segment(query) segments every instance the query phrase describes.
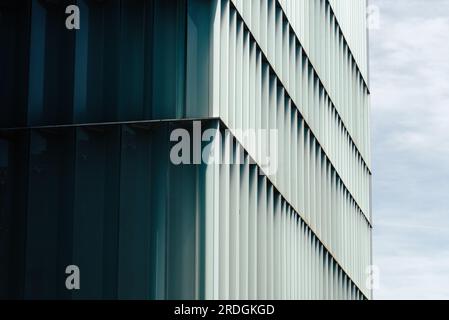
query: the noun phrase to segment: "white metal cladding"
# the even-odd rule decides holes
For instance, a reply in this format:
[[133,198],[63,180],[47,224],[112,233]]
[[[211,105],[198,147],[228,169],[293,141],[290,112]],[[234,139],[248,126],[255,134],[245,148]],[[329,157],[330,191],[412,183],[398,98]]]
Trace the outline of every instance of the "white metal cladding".
[[[321,222],[321,235],[317,236],[313,227],[295,209],[264,174],[238,142],[226,128],[219,124],[215,135],[222,137],[217,151],[220,155],[221,165],[207,165],[205,176],[206,194],[205,247],[205,296],[209,299],[361,299],[371,297],[369,290],[365,288],[365,269],[370,263],[370,234],[365,220],[358,219],[351,204],[344,202],[345,196],[341,194],[341,187],[334,183],[332,189],[325,192],[333,195],[329,202],[322,203],[329,209],[321,211],[322,215],[317,216]],[[238,163],[239,154],[243,154],[244,164]],[[330,170],[324,170],[323,174],[329,174]]]
[[[310,140],[310,144],[317,148],[317,154],[324,157],[326,161],[330,162],[338,177],[338,181],[342,183],[366,218],[370,220],[369,191],[370,172],[339,116],[325,92],[299,44],[291,34],[280,32],[274,39],[279,42],[275,47],[278,52],[275,57],[281,61],[276,64],[284,70],[284,81],[278,74],[276,69],[255,40],[234,6],[228,1],[221,1],[220,12],[220,27],[216,36],[220,39],[216,70],[218,76],[213,85],[218,88],[216,98],[219,116],[232,128],[255,129],[278,129],[280,154],[284,154],[282,150],[284,144],[286,152],[291,152],[290,143],[295,138],[301,145],[303,137]],[[291,202],[300,207],[303,202],[294,198],[290,178],[293,172],[288,163],[280,164],[278,173],[271,177],[279,189],[283,191]],[[257,161],[266,158],[263,150],[257,150],[257,146],[240,139]],[[287,41],[280,41],[283,37],[292,41],[290,46]],[[296,163],[305,157],[299,154]],[[312,152],[306,148],[303,153]],[[368,138],[368,130],[365,126],[366,135]],[[367,95],[364,100],[369,101]],[[297,123],[294,127],[292,121]]]
[[328,0],[337,18],[339,24],[343,32],[351,50],[364,78],[368,80],[368,67],[367,38],[366,34],[367,30],[367,22],[366,18],[367,14],[367,0]]
[[[244,139],[236,129],[277,129],[279,133],[277,144],[279,149],[279,170],[268,178],[292,209],[299,214],[315,237],[319,238],[350,279],[370,298],[370,291],[365,288],[366,269],[371,260],[371,253],[369,141],[369,92],[331,11],[327,1],[299,1],[293,6],[305,19],[296,19],[305,31],[301,40],[286,14],[287,10],[276,0],[216,0],[213,14],[211,59],[213,63],[211,73],[213,115],[221,118],[242,146],[259,165],[265,157],[270,143],[266,140],[260,145]],[[226,188],[230,178],[221,169],[214,173],[215,189],[214,212],[221,217],[221,205],[227,206],[221,188]],[[215,279],[213,297],[228,297],[229,275],[225,273]],[[224,229],[225,235],[229,230],[216,218],[213,232]],[[311,46],[312,39],[326,39],[324,46]],[[216,256],[213,261],[214,275],[218,272],[220,258]],[[308,51],[300,40],[309,41]],[[225,245],[220,249],[229,252],[229,246]],[[214,233],[216,244],[221,238]],[[324,13],[320,19],[319,12]],[[225,287],[223,296],[221,288]]]
[[369,121],[368,90],[361,72],[354,58],[327,0],[254,0],[250,1],[240,0],[230,0],[242,17],[247,27],[289,92],[293,91],[290,74],[295,67],[294,57],[290,57],[288,52],[299,46],[310,69],[311,77],[318,79],[319,85],[324,87],[326,96],[334,107],[347,132],[358,149],[368,168],[370,168],[369,137],[367,133],[369,129]]

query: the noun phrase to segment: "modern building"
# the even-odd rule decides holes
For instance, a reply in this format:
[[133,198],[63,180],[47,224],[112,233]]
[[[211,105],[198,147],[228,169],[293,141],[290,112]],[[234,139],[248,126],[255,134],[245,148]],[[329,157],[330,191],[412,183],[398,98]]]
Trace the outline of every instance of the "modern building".
[[[105,0],[1,1],[0,7],[0,207],[0,297],[18,298],[219,299],[370,299],[373,295],[367,283],[371,261],[371,239],[369,101],[366,13],[366,0]],[[76,4],[80,12],[80,30],[68,30],[65,25],[67,5]],[[80,289],[67,290],[65,270],[71,264],[80,269]]]

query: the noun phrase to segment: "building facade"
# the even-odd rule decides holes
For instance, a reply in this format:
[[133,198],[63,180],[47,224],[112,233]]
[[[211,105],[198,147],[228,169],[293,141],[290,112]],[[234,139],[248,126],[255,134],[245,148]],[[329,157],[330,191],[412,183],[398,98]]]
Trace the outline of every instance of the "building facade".
[[[369,101],[366,14],[366,0],[125,0],[54,1],[8,1],[0,3],[0,32],[3,43],[0,53],[2,75],[0,115],[0,296],[13,298],[212,299],[370,299],[373,295],[367,283],[371,261],[371,239]],[[80,8],[80,30],[65,29],[66,7],[74,2]],[[69,264],[80,269],[80,289],[68,290],[65,284]]]

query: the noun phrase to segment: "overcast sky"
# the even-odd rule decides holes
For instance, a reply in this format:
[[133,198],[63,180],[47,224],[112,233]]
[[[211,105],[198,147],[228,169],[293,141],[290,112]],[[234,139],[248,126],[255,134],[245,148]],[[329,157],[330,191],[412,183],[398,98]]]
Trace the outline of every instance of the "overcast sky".
[[449,299],[449,0],[370,0],[371,5],[379,6],[380,14],[380,24],[378,29],[370,31],[370,40],[372,115],[373,169],[374,264],[380,268],[380,288],[374,291],[375,299]]

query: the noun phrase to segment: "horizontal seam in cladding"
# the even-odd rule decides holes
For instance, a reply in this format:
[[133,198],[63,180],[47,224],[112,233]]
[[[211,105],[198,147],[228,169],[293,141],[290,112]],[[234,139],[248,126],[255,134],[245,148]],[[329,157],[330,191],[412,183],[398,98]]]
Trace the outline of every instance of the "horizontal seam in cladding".
[[[28,127],[20,127],[0,129],[0,132],[7,132],[25,130],[40,130],[51,129],[74,128],[85,128],[99,126],[101,126],[147,124],[170,123],[181,123],[197,121],[217,121],[226,129],[230,130],[233,138],[237,141],[242,148],[248,155],[251,160],[265,176],[269,182],[273,187],[274,191],[278,192],[282,198],[296,213],[310,230],[323,247],[335,261],[338,266],[348,277],[354,285],[355,285],[362,295],[367,298],[365,294],[339,261],[336,256],[321,239],[318,235],[317,232],[311,225],[301,211],[296,208],[285,196],[280,190],[275,183],[264,171],[260,165],[252,156],[239,140],[221,117],[207,117],[203,118],[177,119],[142,120],[138,121],[108,122],[75,124],[57,125],[36,126]],[[367,222],[370,229],[372,229],[372,226],[370,222],[363,213],[362,215]]]
[[[43,130],[47,129],[70,128],[85,128],[98,126],[119,125],[125,125],[148,124],[184,122],[203,121],[209,121],[218,120],[227,128],[231,131],[236,140],[239,144],[243,146],[241,142],[235,135],[233,131],[224,120],[220,117],[206,117],[202,118],[165,119],[151,120],[107,122],[92,123],[74,124],[52,125],[36,126],[24,127],[2,128],[0,129],[0,133],[5,132],[5,133],[14,131],[27,130]],[[340,180],[342,181],[342,184],[362,214],[368,224],[370,228],[372,228],[372,224],[358,204],[354,198],[352,194],[347,188],[334,166],[332,162],[328,159],[330,164],[331,164]],[[255,160],[253,158],[248,151],[247,152],[258,166],[263,173],[268,177],[268,176],[258,162]],[[280,190],[274,182],[273,181],[273,186],[275,186],[277,190]],[[319,141],[315,138],[317,144],[321,147]],[[327,156],[323,149],[322,149],[325,156]],[[307,123],[304,121],[307,126],[308,127]],[[291,207],[295,208],[294,206]]]
[[[278,1],[276,0],[276,2],[285,17],[286,18],[290,28],[292,29],[296,39],[299,43],[304,53],[305,57],[312,67],[314,72],[318,79],[320,83],[323,87],[330,102],[343,125],[344,128],[350,138],[351,142],[355,147],[370,175],[372,174],[371,169],[366,160],[363,154],[361,153],[359,148],[353,137],[347,128],[346,124],[341,115],[336,107],[336,105],[331,97],[327,88],[324,84],[314,64],[310,59],[303,45],[295,31],[293,29],[290,23]],[[267,61],[281,83],[287,93],[289,92],[286,88],[282,79],[281,80],[278,73],[275,69],[268,58],[266,53],[255,37],[245,18],[239,10],[235,5],[234,0],[229,0],[230,3],[237,12],[244,23],[246,27],[250,32],[255,42]],[[298,110],[302,115],[302,113],[298,108]],[[290,97],[292,95],[288,94]]]
[[88,122],[84,123],[62,124],[48,125],[36,126],[14,127],[4,128],[0,128],[0,132],[4,132],[20,130],[37,130],[42,129],[65,128],[88,127],[99,126],[118,125],[153,124],[159,123],[182,122],[204,121],[213,120],[220,120],[220,117],[199,117],[195,118],[172,118],[162,119],[140,120],[119,121],[103,122]]
[[[338,266],[348,277],[351,281],[363,295],[367,298],[365,294],[359,287],[350,274],[346,270],[339,261],[340,261],[333,252],[325,243],[318,235],[316,230],[315,230],[304,216],[304,213],[301,214],[299,210],[292,204],[280,190],[276,185],[274,181],[267,175],[257,161],[253,158],[249,152],[245,147],[238,139],[232,131],[232,129],[226,124],[222,118],[217,119],[223,127],[231,131],[233,137],[247,154],[250,159],[251,159],[273,187],[274,191],[278,192],[287,205],[289,205],[302,220],[305,224],[310,230],[323,247],[330,255],[335,261]],[[367,221],[371,231],[371,224]],[[364,214],[361,215],[367,220]]]
[[[301,117],[304,121],[305,124],[309,129],[320,148],[322,149],[324,154],[329,161],[351,197],[354,201],[359,209],[365,217],[371,227],[370,217],[369,219],[368,216],[361,208],[360,204],[355,198],[353,194],[349,189],[347,185],[342,178],[342,176],[334,163],[329,156],[314,132],[314,131],[308,123],[294,101],[291,97],[289,92],[268,58],[258,42],[255,38],[253,33],[250,30],[246,22],[243,18],[238,10],[234,5],[233,1],[230,1],[242,20],[249,31],[250,31],[252,38],[260,51],[263,55],[265,60],[269,66],[276,76],[277,80],[279,81],[292,103],[301,115]],[[357,147],[353,142],[353,141],[351,136],[351,141],[356,148],[358,153],[363,161],[364,166],[368,171],[368,173],[371,177],[371,169],[367,166],[365,161],[359,151]],[[338,113],[334,104],[334,108],[338,115]]]

